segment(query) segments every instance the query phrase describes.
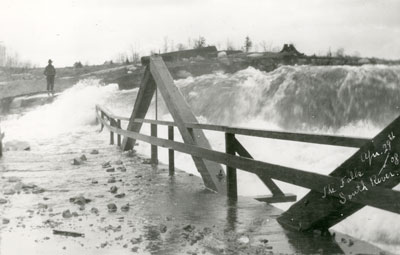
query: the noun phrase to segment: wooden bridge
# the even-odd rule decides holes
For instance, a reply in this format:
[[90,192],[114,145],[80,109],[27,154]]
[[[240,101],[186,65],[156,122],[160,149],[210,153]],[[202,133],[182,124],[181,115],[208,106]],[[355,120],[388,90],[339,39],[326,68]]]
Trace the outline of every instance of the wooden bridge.
[[[273,195],[257,199],[270,203],[296,201],[296,195],[286,194],[276,184],[274,179],[306,188],[311,190],[308,194],[280,216],[277,220],[284,226],[301,231],[320,230],[323,234],[329,228],[367,205],[400,214],[400,192],[391,189],[399,183],[400,118],[396,119],[372,139],[337,136],[250,129],[198,123],[194,115],[176,86],[166,66],[160,57],[151,57],[143,78],[130,118],[117,116],[102,106],[96,106],[97,119],[110,131],[110,143],[115,144],[114,135],[118,134],[116,144],[124,150],[133,149],[136,139],[151,144],[151,159],[153,164],[158,164],[157,153],[158,147],[168,148],[169,152],[169,174],[174,175],[174,150],[191,155],[199,172],[203,179],[205,187],[218,193],[225,194],[233,200],[237,200],[237,169],[255,174],[260,178]],[[359,148],[360,149],[328,176],[255,160],[235,136],[240,135],[328,145]],[[174,120],[174,122],[144,119],[156,89],[160,92]],[[225,133],[226,152],[213,151],[202,130],[218,131]],[[157,126],[168,126],[168,139],[157,138]],[[151,125],[151,136],[139,133],[144,122]],[[180,133],[184,142],[174,141],[175,127]],[[121,121],[128,121],[127,128],[122,130]],[[226,173],[220,164],[226,165]]]

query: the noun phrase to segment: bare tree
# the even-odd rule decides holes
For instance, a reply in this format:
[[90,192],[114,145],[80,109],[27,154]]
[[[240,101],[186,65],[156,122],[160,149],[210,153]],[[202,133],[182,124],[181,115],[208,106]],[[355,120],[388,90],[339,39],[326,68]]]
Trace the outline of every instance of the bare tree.
[[125,53],[118,53],[115,58],[115,62],[118,63],[124,63],[127,57],[127,54]]
[[181,43],[178,43],[176,46],[178,51],[181,51],[186,49],[185,45]]
[[253,44],[248,35],[247,37],[246,35],[244,48],[246,52],[250,52],[249,51],[252,47]]
[[327,57],[332,57],[332,52],[330,46],[326,54]]
[[272,47],[271,51],[274,52],[278,52],[282,49],[281,48],[277,46],[273,46],[275,47]]
[[219,42],[217,42],[215,46],[216,46],[217,50],[220,49],[221,49],[221,43]]
[[229,39],[227,39],[226,44],[226,49],[227,51],[231,51],[235,50],[235,48],[231,40]]
[[164,38],[163,49],[163,53],[164,53],[168,52],[169,48],[169,43],[168,38],[166,35]]
[[254,47],[254,51],[257,52],[258,52],[258,44],[255,44]]
[[0,45],[0,49],[1,53],[0,58],[0,66],[11,68],[17,67],[18,68],[27,69],[32,67],[32,63],[30,61],[22,60],[18,52],[6,49],[6,47],[1,44]]
[[194,47],[195,49],[202,48],[206,46],[206,39],[202,36],[198,36],[200,37],[196,40],[194,40]]
[[273,43],[269,41],[268,42],[264,40],[259,43],[259,44],[264,52],[269,52],[273,51]]
[[268,51],[268,45],[266,41],[264,40],[259,43],[263,51],[266,52]]
[[170,46],[170,50],[171,52],[175,51],[174,41],[172,40],[171,39],[169,44]]
[[140,62],[140,55],[137,50],[136,48],[136,44],[135,46],[131,45],[130,46],[130,62],[134,64],[136,64]]
[[354,51],[351,56],[356,58],[360,58],[361,56],[360,52],[358,51]]
[[7,55],[6,60],[5,66],[8,67],[19,67],[21,60],[20,62],[19,54],[17,53],[12,54],[14,55]]
[[188,40],[187,45],[189,49],[193,47],[192,44],[192,40],[189,36]]
[[337,49],[335,53],[335,56],[338,57],[344,57],[345,53],[345,51],[343,47],[341,47]]

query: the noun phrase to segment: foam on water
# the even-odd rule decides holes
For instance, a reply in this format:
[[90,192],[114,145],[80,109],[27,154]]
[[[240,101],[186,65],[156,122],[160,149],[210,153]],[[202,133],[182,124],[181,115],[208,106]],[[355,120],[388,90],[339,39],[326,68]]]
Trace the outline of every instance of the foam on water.
[[86,127],[96,123],[96,119],[94,114],[95,104],[102,104],[118,89],[117,85],[101,86],[98,80],[87,79],[79,82],[74,86],[66,90],[55,99],[52,103],[39,106],[29,111],[22,115],[17,115],[7,116],[2,123],[2,127],[6,132],[5,141],[12,140],[38,141],[45,138],[50,138],[62,134],[73,133]]
[[[373,137],[399,114],[400,94],[400,66],[363,66],[359,67],[339,66],[316,67],[310,66],[283,66],[268,74],[251,67],[233,74],[218,73],[189,78],[176,81],[178,87],[200,122],[263,129],[320,133],[364,137]],[[33,109],[22,116],[14,117],[9,116],[2,124],[2,128],[7,131],[7,138],[33,139],[50,138],[57,135],[83,131],[94,127],[95,122],[94,105],[99,104],[104,105],[117,114],[127,116],[131,113],[138,89],[126,91],[118,91],[116,85],[102,86],[95,80],[85,80],[66,91],[50,104]],[[249,137],[237,136],[238,140],[242,143],[255,159],[323,174],[328,174],[354,153],[357,149]],[[400,252],[400,216],[374,208],[366,207],[333,228],[378,245],[393,252]],[[254,175],[239,171],[238,175],[239,194],[246,196],[264,195],[269,193],[263,183]],[[175,163],[179,168],[198,175],[190,156],[177,152]],[[224,151],[224,133],[208,131],[206,135],[214,149]],[[277,182],[284,192],[294,193],[301,199],[309,190],[288,184]],[[160,96],[158,113],[159,119],[172,120]],[[138,151],[149,156],[150,148],[148,144],[139,142]],[[160,137],[167,138],[167,128],[160,126],[157,131]],[[167,162],[167,150],[159,149],[160,161]],[[154,118],[154,104],[153,102],[146,118]],[[148,134],[150,129],[147,125],[143,125],[142,132]],[[290,203],[276,205],[284,209],[288,208]],[[179,132],[175,132],[176,139],[181,140]]]

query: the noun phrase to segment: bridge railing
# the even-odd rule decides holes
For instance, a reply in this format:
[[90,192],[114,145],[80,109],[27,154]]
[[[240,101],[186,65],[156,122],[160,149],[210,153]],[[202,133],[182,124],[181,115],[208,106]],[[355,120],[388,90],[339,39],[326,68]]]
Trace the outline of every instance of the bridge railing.
[[[115,115],[105,108],[98,105],[96,107],[97,117],[101,124],[110,130],[110,144],[114,144],[114,134],[146,142],[152,145],[169,149],[171,151],[177,151],[226,165],[228,169],[235,172],[236,168],[261,176],[264,176],[289,183],[320,192],[323,191],[325,186],[341,185],[341,179],[336,177],[319,174],[273,164],[252,159],[239,141],[235,138],[235,134],[267,138],[279,139],[310,143],[351,147],[358,147],[370,140],[362,138],[301,133],[296,133],[266,130],[248,129],[218,125],[190,123],[187,124],[189,128],[197,128],[201,129],[225,132],[226,143],[227,147],[225,153],[187,144],[173,140],[173,127],[175,126],[174,122],[143,119],[138,119],[134,121],[152,124],[154,129],[154,125],[161,125],[168,126],[169,139],[165,139],[156,137],[153,130],[150,136],[122,129],[120,123],[129,120],[129,118]],[[353,201],[364,205],[368,205],[396,213],[400,213],[400,204],[396,201],[400,201],[400,192],[375,186],[364,196],[356,196]],[[379,197],[394,198],[396,203],[384,203],[374,194],[380,194]],[[174,154],[169,154],[169,168],[171,173],[173,173],[174,165]],[[361,183],[355,181],[348,184],[344,189],[350,191]],[[230,178],[228,173],[227,181],[229,186],[236,186],[236,178]],[[228,195],[232,197],[237,196],[237,189],[228,189]],[[156,163],[156,156],[152,149],[152,162]],[[231,151],[235,151],[241,156],[237,156]],[[338,194],[333,193],[332,196],[339,197]],[[287,200],[293,201],[293,196]],[[276,202],[283,202],[277,198]],[[273,195],[270,200],[275,200]]]
[[[400,116],[372,139],[317,134],[288,132],[243,128],[198,123],[175,84],[167,68],[159,57],[151,57],[140,87],[132,114],[130,118],[118,116],[107,109],[97,105],[96,112],[99,122],[110,131],[110,143],[114,144],[114,137],[117,133],[117,143],[124,150],[133,148],[135,140],[139,140],[151,144],[151,163],[158,164],[158,147],[168,148],[169,152],[169,174],[174,175],[174,151],[191,155],[206,187],[222,194],[227,194],[229,198],[237,200],[237,169],[256,174],[273,195],[255,199],[270,203],[296,201],[296,195],[286,194],[275,184],[275,179],[312,190],[308,194],[280,216],[277,220],[284,225],[301,230],[319,229],[325,230],[367,205],[400,214],[400,191],[392,190],[400,181]],[[328,175],[321,174],[255,160],[235,136],[240,135],[308,143],[359,148],[357,152]],[[160,91],[175,122],[144,119],[152,98],[156,90]],[[225,152],[213,150],[204,134],[204,130],[224,132],[225,138]],[[168,126],[168,139],[156,137],[158,125]],[[151,130],[150,135],[140,134],[142,123],[149,123]],[[174,126],[178,129],[184,142],[174,141]],[[121,127],[121,121],[129,121],[126,130]],[[226,175],[222,168],[219,164],[226,165]],[[121,146],[121,137],[125,138]]]

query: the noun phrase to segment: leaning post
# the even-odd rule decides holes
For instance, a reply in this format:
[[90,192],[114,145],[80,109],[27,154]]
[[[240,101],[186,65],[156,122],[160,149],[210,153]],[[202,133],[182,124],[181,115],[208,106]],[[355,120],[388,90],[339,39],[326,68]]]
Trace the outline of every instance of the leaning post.
[[[227,189],[228,197],[233,200],[237,200],[237,172],[236,168],[226,166],[227,184]],[[228,154],[235,155],[235,135],[230,133],[225,133],[225,143],[226,153]]]

